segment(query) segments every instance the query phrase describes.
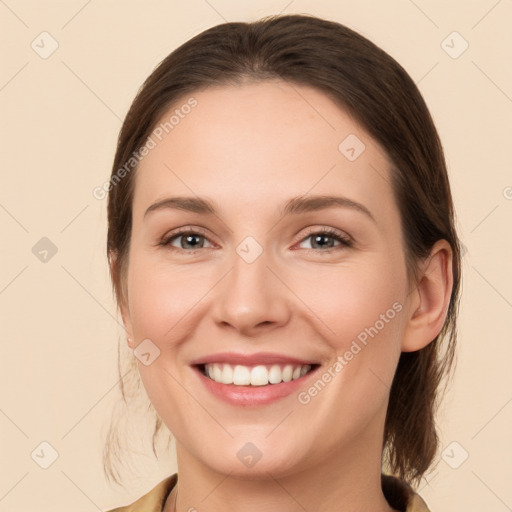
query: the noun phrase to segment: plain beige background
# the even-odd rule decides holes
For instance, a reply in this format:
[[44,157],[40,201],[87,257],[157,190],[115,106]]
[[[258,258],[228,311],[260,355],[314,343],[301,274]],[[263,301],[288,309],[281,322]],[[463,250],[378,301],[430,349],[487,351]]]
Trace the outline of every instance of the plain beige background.
[[[106,201],[93,198],[92,190],[108,180],[119,127],[139,86],[156,65],[175,47],[206,28],[225,21],[244,21],[275,13],[310,13],[338,21],[366,35],[397,59],[417,82],[431,110],[445,147],[462,240],[466,247],[458,364],[455,379],[440,414],[441,450],[438,463],[419,488],[433,512],[462,511],[501,512],[512,508],[512,379],[511,372],[512,288],[511,275],[512,161],[511,152],[512,90],[512,5],[510,0],[446,1],[409,0],[375,1],[264,0],[257,2],[227,0],[71,1],[0,0],[0,40],[3,55],[0,68],[1,156],[0,218],[2,241],[0,276],[1,346],[0,369],[0,512],[52,511],[92,512],[131,502],[175,470],[173,454],[158,463],[151,454],[143,422],[132,424],[133,464],[141,474],[127,474],[125,489],[107,485],[101,465],[102,440],[112,407],[119,398],[116,361],[118,340],[122,333],[111,293],[105,251]],[[54,449],[59,457],[46,469],[40,466],[51,463]]]

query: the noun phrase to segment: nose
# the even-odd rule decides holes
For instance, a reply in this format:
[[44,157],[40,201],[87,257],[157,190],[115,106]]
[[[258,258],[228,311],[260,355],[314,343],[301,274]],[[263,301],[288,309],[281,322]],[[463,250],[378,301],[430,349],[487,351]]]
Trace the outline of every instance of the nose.
[[216,288],[216,295],[213,302],[213,311],[215,323],[223,329],[231,329],[242,335],[253,337],[259,333],[268,332],[284,325],[290,320],[292,301],[291,293],[275,265],[270,268],[265,250],[254,261],[250,262],[235,252],[231,270]]

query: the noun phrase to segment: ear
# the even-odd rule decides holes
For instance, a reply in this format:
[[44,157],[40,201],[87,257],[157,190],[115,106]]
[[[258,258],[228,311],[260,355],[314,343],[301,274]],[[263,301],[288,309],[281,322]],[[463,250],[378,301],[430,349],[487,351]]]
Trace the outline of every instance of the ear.
[[409,295],[408,308],[408,313],[402,345],[402,352],[410,352],[422,349],[435,339],[443,327],[449,305],[453,284],[452,259],[453,255],[450,244],[445,240],[439,240],[433,247],[430,254],[422,264],[418,278],[418,283]]
[[118,264],[117,253],[110,253],[108,257],[111,275],[114,285],[118,306],[121,313],[122,319],[124,325],[127,342],[130,348],[134,350],[135,346],[131,317],[128,305],[128,299],[125,286],[123,286],[122,278]]
[[128,346],[133,350],[136,346],[133,331],[130,312],[127,304],[123,300],[123,303],[119,305],[125,330],[125,333]]

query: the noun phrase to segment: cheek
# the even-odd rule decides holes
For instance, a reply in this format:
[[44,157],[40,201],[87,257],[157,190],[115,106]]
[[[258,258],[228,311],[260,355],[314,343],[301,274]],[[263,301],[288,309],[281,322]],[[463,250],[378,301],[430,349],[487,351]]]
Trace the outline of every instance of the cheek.
[[402,310],[404,284],[403,273],[392,262],[384,260],[379,262],[375,259],[370,265],[366,263],[339,268],[332,268],[327,272],[309,272],[306,279],[302,273],[301,278],[296,280],[294,287],[298,295],[323,324],[326,338],[335,350],[344,350],[350,341],[358,338],[363,341],[369,330],[374,334],[374,325],[379,332],[396,332],[401,316],[397,310]]
[[320,320],[317,325],[321,326],[325,341],[331,349],[330,375],[323,375],[329,382],[329,399],[324,402],[331,405],[333,411],[352,410],[363,421],[383,406],[390,388],[400,353],[403,330],[403,307],[405,283],[405,270],[401,268],[396,259],[374,258],[371,264],[352,265],[320,274],[312,275],[297,289],[297,295],[306,298],[307,304]]
[[166,424],[176,430],[184,429],[187,422],[186,411],[193,409],[194,403],[180,385],[184,377],[181,372],[179,344],[186,340],[190,330],[195,311],[194,306],[205,293],[201,288],[200,280],[191,279],[192,269],[172,267],[166,268],[161,264],[149,258],[142,251],[131,258],[128,273],[129,306],[134,338],[138,344],[143,340],[149,339],[158,347],[160,354],[149,366],[138,362],[138,370],[145,389],[156,411]]
[[148,338],[158,344],[165,340],[171,342],[181,330],[183,321],[192,311],[195,305],[208,290],[208,282],[192,270],[192,266],[172,267],[165,268],[160,262],[148,261],[135,257],[132,262],[128,274],[129,303],[134,335],[137,340]]

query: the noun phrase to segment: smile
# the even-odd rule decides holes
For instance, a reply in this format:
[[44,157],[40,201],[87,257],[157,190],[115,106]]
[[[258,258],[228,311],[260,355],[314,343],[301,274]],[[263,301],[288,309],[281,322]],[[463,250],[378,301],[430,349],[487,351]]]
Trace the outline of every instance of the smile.
[[297,365],[288,364],[284,365],[279,364],[250,366],[240,365],[233,365],[226,363],[204,364],[201,369],[204,375],[216,382],[222,384],[240,386],[262,386],[279,384],[283,382],[287,383],[305,376],[312,368],[311,364]]

